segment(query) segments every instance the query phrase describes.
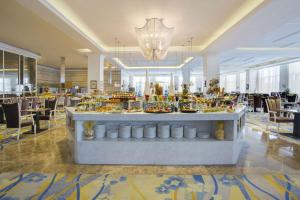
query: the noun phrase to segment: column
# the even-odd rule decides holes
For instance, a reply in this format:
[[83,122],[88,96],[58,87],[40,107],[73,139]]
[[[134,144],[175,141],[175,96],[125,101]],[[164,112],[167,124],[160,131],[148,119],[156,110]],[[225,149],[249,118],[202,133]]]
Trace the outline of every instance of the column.
[[285,65],[280,65],[280,77],[279,92],[282,92],[286,90],[287,88],[288,90],[289,79],[288,64],[283,64]]
[[248,70],[250,69],[246,70],[246,93],[249,93],[250,89],[250,70]]
[[88,57],[88,81],[87,86],[88,84],[88,89],[89,93],[93,92],[95,90],[99,90],[100,92],[104,92],[104,61],[105,57],[104,55],[96,54],[89,54]]
[[133,87],[133,75],[130,75],[129,78],[129,87]]
[[204,85],[203,90],[204,94],[205,94],[209,86],[209,81],[215,78],[218,78],[216,79],[220,80],[220,68],[218,55],[213,53],[208,53],[210,54],[205,54],[203,57],[203,77]]
[[239,92],[240,92],[240,72],[237,72],[236,75],[236,90],[234,91]]
[[65,83],[65,66],[66,68],[65,61],[65,57],[61,57],[60,72],[60,83],[63,84]]

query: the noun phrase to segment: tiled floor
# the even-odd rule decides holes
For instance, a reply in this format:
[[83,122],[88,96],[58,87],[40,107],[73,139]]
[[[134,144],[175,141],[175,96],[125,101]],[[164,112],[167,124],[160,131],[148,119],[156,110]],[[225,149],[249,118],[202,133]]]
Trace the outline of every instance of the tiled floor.
[[245,173],[250,174],[260,174],[278,172],[292,174],[300,174],[300,145],[295,143],[283,140],[274,135],[260,131],[256,131],[249,127],[246,127],[244,135],[245,145],[237,165],[219,166],[138,166],[110,165],[78,165],[73,163],[70,150],[68,147],[66,129],[64,125],[59,125],[46,133],[33,137],[29,137],[16,144],[11,144],[5,145],[4,149],[0,152],[0,172],[31,172],[54,173],[90,173],[129,174],[191,174],[241,174]]

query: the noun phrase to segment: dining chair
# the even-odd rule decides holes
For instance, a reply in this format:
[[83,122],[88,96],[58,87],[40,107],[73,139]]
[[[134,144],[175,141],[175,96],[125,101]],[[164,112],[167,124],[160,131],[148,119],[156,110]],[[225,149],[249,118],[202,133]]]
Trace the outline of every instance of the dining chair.
[[32,97],[32,102],[31,107],[32,109],[36,109],[38,104],[38,99],[39,98],[35,97],[33,99]]
[[17,128],[17,140],[19,140],[20,136],[22,133],[22,127],[31,126],[33,126],[34,131],[33,129],[35,136],[36,134],[36,125],[34,120],[34,116],[33,114],[25,115],[21,115],[21,112],[20,107],[18,103],[14,103],[10,104],[2,104],[2,107],[5,115],[6,123],[6,129],[11,128]]
[[22,116],[27,115],[28,115],[31,113],[27,111],[30,107],[30,100],[25,98],[24,98],[22,99],[21,100],[21,114]]
[[48,129],[52,128],[51,127],[51,119],[54,119],[55,123],[56,121],[56,101],[57,103],[56,99],[46,99],[45,102],[45,107],[47,110],[46,109],[43,115],[39,115],[39,120],[44,121],[48,121]]
[[294,121],[294,119],[289,116],[291,115],[284,115],[284,113],[288,113],[287,111],[283,110],[281,110],[281,101],[278,97],[277,99],[266,99],[266,103],[268,112],[268,122],[266,128],[267,131],[269,127],[269,126],[272,122],[276,124],[277,124],[277,133],[279,133],[279,128],[281,123],[293,123]]

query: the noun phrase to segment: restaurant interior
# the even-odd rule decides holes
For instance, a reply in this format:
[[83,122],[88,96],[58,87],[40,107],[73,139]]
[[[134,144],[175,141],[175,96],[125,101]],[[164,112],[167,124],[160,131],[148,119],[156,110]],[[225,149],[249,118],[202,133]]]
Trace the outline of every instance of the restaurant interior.
[[300,0],[150,0],[0,0],[0,199],[97,199],[140,200],[265,199],[300,199],[300,83]]

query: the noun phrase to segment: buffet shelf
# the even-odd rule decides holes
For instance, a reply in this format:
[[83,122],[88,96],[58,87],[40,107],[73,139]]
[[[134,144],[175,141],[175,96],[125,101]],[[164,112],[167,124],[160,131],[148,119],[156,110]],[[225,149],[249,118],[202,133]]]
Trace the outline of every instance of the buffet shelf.
[[[214,113],[178,113],[151,114],[142,112],[136,113],[108,113],[86,112],[78,112],[73,108],[67,108],[67,116],[70,136],[69,139],[75,163],[84,164],[106,164],[155,165],[200,165],[223,164],[236,164],[243,144],[242,133],[245,121],[245,108],[242,107],[231,113],[224,112]],[[84,123],[87,121],[92,121],[96,124],[105,124],[107,130],[116,130],[122,124],[127,124],[131,126],[138,126],[157,125],[162,122],[170,125],[189,126],[195,127],[198,131],[202,131],[210,133],[210,139],[192,138],[174,138],[170,137],[164,139],[156,137],[152,139],[148,138],[110,138],[106,137],[88,140],[85,139],[85,134]],[[216,130],[216,124],[220,121],[224,123],[225,140],[217,140],[213,137]]]

